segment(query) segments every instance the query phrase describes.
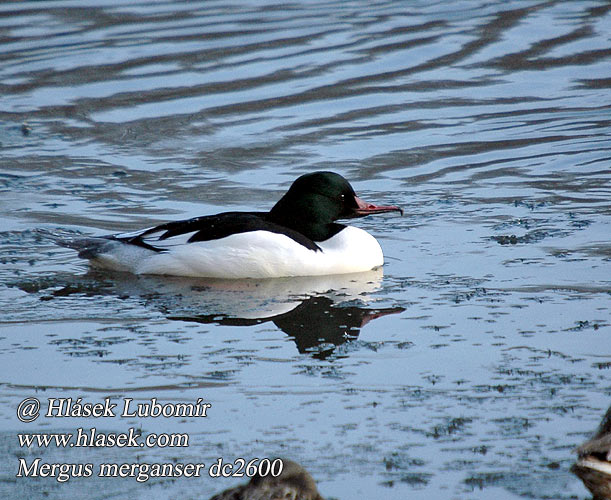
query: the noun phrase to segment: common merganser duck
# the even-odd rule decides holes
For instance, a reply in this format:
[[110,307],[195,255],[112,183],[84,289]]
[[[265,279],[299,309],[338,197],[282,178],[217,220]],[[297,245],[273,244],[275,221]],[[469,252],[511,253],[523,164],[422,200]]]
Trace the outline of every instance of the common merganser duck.
[[609,407],[598,429],[593,437],[588,441],[577,448],[578,460],[570,470],[580,478],[593,495],[595,499],[611,499],[611,407]]
[[341,274],[367,271],[383,265],[383,253],[376,239],[362,229],[337,223],[337,219],[350,218],[402,210],[395,206],[378,206],[365,202],[358,198],[350,184],[339,174],[323,171],[303,175],[294,182],[288,191],[269,212],[229,212],[166,223],[140,231],[93,238],[84,238],[60,242],[64,246],[78,250],[80,257],[88,259],[96,267],[139,274],[147,274],[218,278],[265,278]]
[[303,500],[324,500],[318,491],[316,483],[310,474],[298,463],[284,459],[282,472],[276,478],[270,475],[264,476],[254,475],[248,484],[229,489],[214,496],[209,500],[278,500],[282,499]]

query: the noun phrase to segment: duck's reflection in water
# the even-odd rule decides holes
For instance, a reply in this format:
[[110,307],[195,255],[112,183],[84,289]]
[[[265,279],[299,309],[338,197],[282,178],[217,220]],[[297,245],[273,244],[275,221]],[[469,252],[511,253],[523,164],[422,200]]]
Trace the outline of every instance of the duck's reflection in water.
[[271,322],[294,339],[300,353],[311,352],[314,357],[324,358],[333,353],[336,347],[358,336],[362,327],[375,318],[404,311],[402,307],[373,308],[365,306],[373,300],[370,295],[381,287],[383,272],[379,269],[368,272],[334,276],[306,277],[260,280],[222,280],[149,277],[132,277],[122,284],[120,293],[138,294],[164,312],[169,319],[232,326],[250,326]]
[[212,497],[210,500],[324,500],[318,491],[314,479],[302,466],[295,462],[283,459],[284,466],[281,474],[277,478],[270,475],[264,477],[256,475],[252,477],[249,483],[225,491]]
[[595,435],[588,441],[577,448],[578,460],[573,466],[571,470],[582,480],[584,484],[593,495],[596,500],[611,500],[611,407],[609,407]]

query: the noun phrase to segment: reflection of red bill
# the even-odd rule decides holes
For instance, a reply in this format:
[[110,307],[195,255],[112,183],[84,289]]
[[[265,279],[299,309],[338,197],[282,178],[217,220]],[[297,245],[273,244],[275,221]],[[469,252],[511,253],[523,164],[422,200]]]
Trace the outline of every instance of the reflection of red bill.
[[405,309],[401,307],[394,307],[392,308],[381,309],[375,310],[367,311],[362,319],[361,326],[362,327],[369,323],[369,322],[373,320],[387,315],[396,314],[404,311]]

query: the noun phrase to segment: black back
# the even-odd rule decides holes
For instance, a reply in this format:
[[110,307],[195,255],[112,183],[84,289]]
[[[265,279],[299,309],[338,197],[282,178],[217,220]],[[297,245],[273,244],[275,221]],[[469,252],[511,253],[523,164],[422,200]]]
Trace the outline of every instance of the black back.
[[[301,176],[293,183],[288,191],[276,204],[270,212],[228,212],[162,224],[135,236],[123,237],[114,235],[112,238],[158,251],[166,250],[155,246],[155,241],[161,241],[184,234],[194,232],[187,243],[213,240],[223,238],[233,234],[262,230],[285,235],[307,248],[316,251],[321,249],[315,242],[325,241],[340,231],[346,226],[333,222],[338,219],[352,217],[357,206],[354,191],[348,182],[340,175],[332,172],[316,172]],[[163,232],[158,236],[154,233]]]

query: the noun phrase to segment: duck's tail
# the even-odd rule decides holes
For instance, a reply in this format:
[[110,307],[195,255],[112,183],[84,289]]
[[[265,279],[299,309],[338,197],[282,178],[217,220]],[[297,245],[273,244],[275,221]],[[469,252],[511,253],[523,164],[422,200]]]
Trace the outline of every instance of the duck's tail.
[[80,258],[92,260],[103,254],[108,253],[117,243],[116,241],[105,237],[83,237],[81,238],[56,240],[57,244],[63,247],[70,248],[77,251]]
[[45,229],[38,229],[37,232],[40,236],[51,240],[56,244],[63,247],[72,249],[77,251],[80,258],[91,260],[109,251],[113,246],[117,244],[116,240],[109,236],[97,237],[86,237],[80,236],[72,232],[64,231],[53,231]]

